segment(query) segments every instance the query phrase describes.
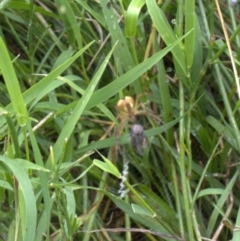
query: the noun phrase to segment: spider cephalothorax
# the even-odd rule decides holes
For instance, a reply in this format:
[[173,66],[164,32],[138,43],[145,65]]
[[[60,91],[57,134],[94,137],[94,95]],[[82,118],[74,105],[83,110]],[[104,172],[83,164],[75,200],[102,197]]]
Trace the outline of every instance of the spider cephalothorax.
[[118,118],[121,119],[125,119],[130,121],[133,122],[135,121],[135,113],[134,115],[135,109],[135,103],[133,98],[129,96],[125,96],[125,97],[121,99],[117,102],[117,106],[116,106],[118,113]]
[[130,96],[125,96],[124,98],[120,99],[117,103],[118,119],[122,120],[129,121],[133,124],[136,120],[136,116],[139,115],[146,115],[148,114],[146,110],[139,108],[142,106],[139,104],[139,100],[138,96],[134,102],[134,98]]

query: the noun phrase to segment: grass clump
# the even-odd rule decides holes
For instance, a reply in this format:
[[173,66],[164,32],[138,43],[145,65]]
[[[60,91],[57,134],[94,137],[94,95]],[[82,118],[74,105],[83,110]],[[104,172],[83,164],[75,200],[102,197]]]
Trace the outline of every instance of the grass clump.
[[[238,27],[239,6],[226,3],[199,1],[135,1],[67,1],[63,0],[47,1],[1,1],[0,6],[1,29],[0,34],[0,69],[1,73],[0,120],[1,153],[0,158],[0,201],[1,205],[0,240],[84,240],[229,240],[238,241],[240,221],[238,186],[239,182],[239,163],[238,159],[240,147],[239,120],[239,101],[240,91],[238,79],[239,44]],[[135,123],[144,127],[145,132],[133,133]],[[115,108],[121,98],[125,101],[122,108]],[[135,103],[129,102],[127,96],[133,97]]]

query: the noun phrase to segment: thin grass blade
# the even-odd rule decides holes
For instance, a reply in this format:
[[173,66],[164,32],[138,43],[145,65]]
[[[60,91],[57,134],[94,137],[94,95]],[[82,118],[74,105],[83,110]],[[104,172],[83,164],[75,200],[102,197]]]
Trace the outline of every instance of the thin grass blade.
[[22,232],[23,240],[34,240],[35,238],[36,224],[37,220],[36,201],[31,182],[24,169],[20,164],[17,159],[13,160],[7,157],[1,156],[0,157],[0,161],[10,169],[16,177],[19,183],[19,187],[21,192],[23,196],[22,203],[23,201],[22,205],[24,205],[24,220],[22,220]]
[[28,119],[27,117],[28,115],[27,111],[22,95],[17,77],[12,63],[6,47],[4,43],[2,38],[0,36],[0,51],[1,55],[0,62],[0,68],[10,97],[12,105],[17,117],[19,125],[21,126],[25,126]]

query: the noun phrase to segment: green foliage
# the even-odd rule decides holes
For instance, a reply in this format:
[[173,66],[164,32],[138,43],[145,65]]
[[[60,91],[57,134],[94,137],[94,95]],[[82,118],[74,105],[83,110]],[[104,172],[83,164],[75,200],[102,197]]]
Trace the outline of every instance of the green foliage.
[[[239,128],[239,87],[237,73],[240,60],[240,50],[239,28],[237,24],[239,5],[232,8],[225,2],[221,2],[219,13],[217,2],[187,0],[174,2],[170,0],[162,1],[147,0],[119,1],[100,0],[100,2],[76,0],[35,1],[31,0],[7,1],[0,2],[0,79],[0,139],[1,143],[0,164],[0,240],[33,241],[115,240],[119,241],[142,240],[239,240],[240,215],[239,174],[240,135]],[[141,155],[135,153],[131,141],[131,126],[134,122],[144,126],[143,140],[148,146]],[[133,96],[136,101],[134,108],[126,104],[122,115],[118,115],[117,101],[126,96]],[[222,30],[224,19],[228,34]]]

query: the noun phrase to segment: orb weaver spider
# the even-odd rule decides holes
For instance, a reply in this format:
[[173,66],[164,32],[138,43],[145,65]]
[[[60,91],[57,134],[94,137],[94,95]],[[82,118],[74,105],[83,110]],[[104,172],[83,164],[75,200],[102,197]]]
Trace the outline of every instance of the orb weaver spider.
[[[140,96],[137,96],[136,101],[135,101],[133,97],[129,96],[125,96],[124,98],[120,99],[117,103],[116,107],[117,111],[117,119],[119,124],[116,130],[115,136],[119,137],[121,135],[127,123],[131,123],[131,132],[130,130],[131,142],[132,146],[136,153],[140,155],[143,155],[143,151],[147,146],[148,140],[147,142],[147,137],[145,136],[143,126],[139,124],[136,124],[136,117],[140,115],[150,116],[154,117],[155,121],[157,119],[158,124],[160,124],[160,119],[155,115],[150,112],[152,111],[147,111],[139,101]],[[101,138],[101,139],[105,139],[116,125],[117,124],[113,123],[111,125],[106,132]],[[120,146],[116,145],[113,149],[115,153],[116,153]],[[117,155],[115,154],[114,154],[115,157]]]

